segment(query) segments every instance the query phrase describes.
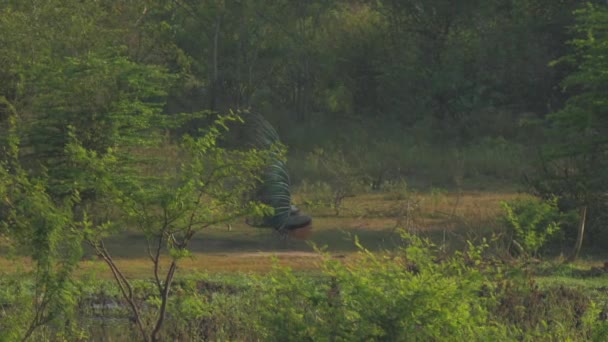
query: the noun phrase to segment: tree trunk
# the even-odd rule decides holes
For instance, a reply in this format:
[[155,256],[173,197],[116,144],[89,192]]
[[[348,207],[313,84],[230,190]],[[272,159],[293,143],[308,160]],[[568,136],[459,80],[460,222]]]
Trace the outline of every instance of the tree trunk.
[[168,300],[169,300],[169,294],[171,286],[174,276],[177,265],[175,260],[173,260],[168,271],[165,281],[164,287],[162,292],[160,293],[162,302],[159,311],[159,315],[153,333],[152,331],[151,340],[152,342],[156,342],[161,340],[159,335],[165,319]]
[[577,259],[581,249],[583,240],[585,226],[587,210],[587,206],[584,206],[580,208],[580,218],[577,236],[576,242],[573,253],[569,259],[569,262],[573,262]]
[[214,32],[212,56],[212,71],[210,87],[210,101],[209,106],[211,110],[216,110],[218,91],[218,80],[219,76],[218,69],[218,58],[219,38],[221,21],[221,17],[219,11],[216,16]]

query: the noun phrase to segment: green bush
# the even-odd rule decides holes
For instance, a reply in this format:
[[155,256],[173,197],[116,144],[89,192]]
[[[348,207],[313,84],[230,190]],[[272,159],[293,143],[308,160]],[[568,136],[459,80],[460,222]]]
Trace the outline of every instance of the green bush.
[[301,192],[313,197],[307,200],[309,205],[314,206],[324,206],[333,209],[336,216],[339,215],[343,207],[343,203],[345,198],[354,196],[363,190],[363,176],[359,169],[352,164],[341,150],[337,149],[325,149],[317,148],[307,156],[307,165],[313,175],[315,175],[313,179],[319,179],[323,180],[310,183],[302,181]]
[[407,183],[404,179],[398,179],[394,180],[388,180],[381,183],[379,187],[379,191],[387,192],[382,198],[388,201],[399,201],[409,199],[411,196],[411,192]]
[[[336,259],[326,254],[319,273],[295,273],[286,268],[277,267],[269,274],[253,277],[249,275],[226,276],[188,275],[173,283],[166,324],[160,340],[202,341],[515,341],[605,341],[608,331],[604,314],[594,302],[591,294],[579,288],[560,286],[540,287],[526,271],[492,258],[487,245],[475,246],[469,243],[467,248],[448,257],[433,245],[414,236],[405,235],[407,245],[394,253],[371,253],[362,249],[353,260]],[[32,336],[31,340],[62,340],[75,341],[93,338],[112,341],[131,341],[137,339],[137,331],[130,320],[131,316],[114,282],[88,279],[76,283],[75,299],[78,303],[74,314],[41,327]],[[0,341],[11,341],[19,337],[15,333],[26,323],[31,311],[25,311],[34,283],[20,276],[0,278]],[[149,280],[134,281],[137,299],[148,303],[142,307],[144,319],[152,321],[154,308],[159,303]],[[92,307],[105,303],[115,303],[119,306],[103,309]]]
[[372,254],[362,248],[355,264],[346,264],[327,257],[324,262],[322,280],[297,276],[289,270],[278,268],[266,279],[260,280],[260,297],[258,306],[263,339],[269,341],[297,340],[302,341],[359,341],[382,340],[390,341],[429,340],[439,341],[492,340],[508,340],[506,328],[491,320],[488,309],[495,300],[491,294],[492,283],[478,266],[481,262],[479,249],[474,248],[442,261],[437,260],[435,247],[429,243],[412,236],[404,236],[410,244],[396,254],[383,256]]
[[298,187],[298,191],[302,204],[311,209],[322,208],[331,208],[332,203],[333,199],[333,192],[331,187],[328,183],[320,181],[316,181],[316,182],[304,180]]
[[502,219],[508,227],[512,229],[513,244],[520,254],[537,256],[541,248],[553,237],[560,231],[560,227],[567,217],[559,211],[556,198],[549,200],[543,200],[532,198],[526,198],[508,202],[503,202],[502,205],[505,212]]
[[285,268],[278,267],[270,274],[258,280],[253,292],[259,297],[251,303],[252,319],[259,322],[257,335],[264,341],[490,341],[561,341],[606,340],[606,322],[601,319],[600,311],[588,293],[576,288],[562,287],[540,288],[528,273],[489,256],[488,245],[474,246],[470,242],[465,250],[448,257],[430,243],[414,236],[404,235],[408,245],[395,253],[373,254],[361,248],[356,260],[344,262],[325,255],[320,276],[298,275]]

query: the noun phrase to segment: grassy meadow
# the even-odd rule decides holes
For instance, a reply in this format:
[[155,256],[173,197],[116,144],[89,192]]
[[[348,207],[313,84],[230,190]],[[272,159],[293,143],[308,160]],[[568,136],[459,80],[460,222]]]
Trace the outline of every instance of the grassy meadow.
[[[380,253],[390,252],[403,245],[400,236],[402,231],[428,238],[447,253],[463,249],[468,242],[476,243],[494,237],[494,252],[504,255],[509,254],[502,242],[510,232],[500,219],[503,212],[501,202],[531,197],[527,194],[517,192],[451,191],[440,189],[433,189],[428,191],[374,192],[363,193],[345,199],[341,213],[336,216],[333,209],[301,202],[310,194],[295,194],[294,198],[303,212],[313,217],[313,225],[300,232],[282,237],[271,229],[255,228],[246,224],[244,218],[208,228],[195,236],[190,246],[192,255],[180,261],[179,273],[186,275],[192,272],[210,274],[249,273],[265,273],[270,271],[275,264],[288,267],[294,270],[315,272],[319,268],[320,250],[339,260],[347,261],[360,252],[354,238],[367,250]],[[106,239],[106,245],[119,266],[128,277],[134,279],[145,279],[151,277],[151,265],[147,252],[147,243],[142,233],[133,228]],[[557,267],[554,275],[546,270],[538,276],[542,283],[551,283],[553,279],[566,284],[585,284],[587,280],[582,280],[574,270],[592,269],[603,265],[603,254],[587,253],[573,265],[569,265],[566,269]],[[112,279],[112,274],[105,264],[85,245],[85,253],[77,273],[87,277],[92,275],[102,279]],[[31,261],[3,250],[0,264],[1,274],[31,269]],[[545,260],[559,264],[568,250],[560,249],[548,249]],[[595,279],[594,283],[601,283],[601,279]]]
[[[354,242],[355,235],[364,247],[372,251],[391,251],[400,244],[399,231],[403,230],[431,238],[437,244],[445,244],[446,248],[457,249],[465,245],[467,240],[473,241],[490,236],[492,232],[500,232],[500,224],[497,219],[501,211],[500,202],[529,196],[517,193],[467,192],[451,192],[436,189],[426,192],[400,192],[365,193],[344,199],[343,211],[337,216],[331,208],[302,204],[301,210],[313,216],[313,226],[305,232],[282,238],[271,229],[255,228],[246,224],[243,219],[209,228],[195,236],[191,244],[192,256],[180,262],[180,272],[186,274],[190,272],[222,273],[231,272],[268,272],[273,264],[273,259],[296,270],[314,270],[318,265],[318,255],[315,251],[315,246],[339,258],[347,259],[359,250]],[[121,233],[106,240],[106,244],[112,255],[127,275],[133,278],[145,278],[150,276],[150,265],[145,237],[139,231],[128,229]],[[112,275],[102,262],[90,250],[82,260],[80,267],[82,273],[97,272],[100,277],[109,279]],[[4,272],[15,270],[17,266],[28,268],[28,261],[20,258],[12,260],[4,256],[0,261]],[[305,195],[295,194],[296,204]]]

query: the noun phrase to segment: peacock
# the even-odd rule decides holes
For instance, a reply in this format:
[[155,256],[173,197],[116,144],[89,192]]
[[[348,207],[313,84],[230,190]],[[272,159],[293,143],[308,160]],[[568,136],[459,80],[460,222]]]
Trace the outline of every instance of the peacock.
[[284,234],[303,228],[309,227],[313,221],[311,216],[302,214],[298,208],[292,203],[290,179],[286,163],[280,152],[276,147],[281,144],[278,133],[270,123],[260,114],[253,112],[245,112],[241,114],[244,120],[244,125],[242,132],[246,141],[253,147],[271,151],[270,163],[264,172],[260,185],[254,195],[255,199],[273,208],[274,214],[256,221],[247,220],[248,224],[255,227],[261,227],[272,228],[278,232]]

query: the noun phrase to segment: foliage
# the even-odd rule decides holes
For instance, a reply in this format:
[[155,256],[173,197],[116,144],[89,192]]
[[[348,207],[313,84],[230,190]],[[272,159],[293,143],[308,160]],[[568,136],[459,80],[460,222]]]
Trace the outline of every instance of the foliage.
[[73,272],[82,257],[82,238],[80,232],[83,222],[76,217],[71,209],[81,201],[77,190],[63,201],[57,202],[52,198],[47,176],[35,177],[29,174],[19,162],[20,152],[19,140],[16,134],[16,117],[11,116],[9,122],[11,123],[5,145],[0,145],[6,157],[0,161],[0,237],[5,239],[10,247],[19,257],[26,256],[31,257],[35,267],[29,276],[33,279],[32,289],[20,290],[20,286],[9,290],[16,291],[14,295],[22,310],[14,313],[14,317],[3,327],[1,337],[8,339],[28,339],[36,330],[49,324],[65,324],[68,330],[70,316],[73,312],[75,291],[73,284]]
[[500,303],[494,308],[494,315],[502,324],[519,328],[519,332],[514,335],[519,340],[527,341],[546,340],[574,340],[587,341],[593,336],[605,338],[605,333],[597,329],[605,324],[600,318],[600,311],[596,303],[591,299],[589,294],[576,287],[552,286],[543,289],[532,279],[526,276],[522,277],[515,276],[501,283]]
[[604,171],[608,165],[607,151],[608,121],[605,112],[606,97],[605,92],[608,81],[604,72],[608,66],[604,57],[607,51],[608,32],[605,27],[608,22],[608,9],[605,4],[593,4],[589,3],[575,12],[576,23],[571,29],[574,37],[568,42],[573,50],[551,63],[555,67],[568,67],[573,70],[561,81],[562,90],[568,98],[564,106],[547,117],[546,141],[543,146],[538,176],[532,181],[533,191],[544,197],[559,196],[560,206],[565,209],[585,208],[587,214],[587,232],[599,235],[603,234],[604,213],[607,201],[608,179]]
[[386,181],[382,182],[379,187],[379,190],[383,191],[388,193],[383,198],[387,200],[400,201],[409,199],[410,195],[410,190],[407,183],[404,179],[396,179],[398,180]]
[[[144,134],[142,124],[149,120],[149,116],[162,110],[164,99],[175,78],[166,67],[148,59],[144,61],[134,54],[135,49],[149,49],[143,41],[148,32],[127,22],[140,16],[138,7],[145,2],[133,1],[130,7],[120,5],[118,1],[102,4],[97,2],[53,1],[40,4],[7,2],[2,8],[0,23],[3,39],[3,56],[8,56],[0,74],[6,74],[7,82],[2,82],[5,89],[1,92],[22,117],[19,134],[25,148],[21,160],[28,169],[39,175],[47,174],[52,196],[60,199],[69,196],[74,182],[81,182],[87,177],[71,166],[64,148],[69,141],[68,126],[74,127],[76,135],[85,146],[102,154],[123,139],[133,139],[134,133]],[[85,202],[95,195],[88,189],[79,189]],[[138,47],[133,42],[133,35],[139,35]],[[22,35],[28,35],[29,39],[22,39]]]
[[[217,145],[217,141],[227,127],[225,122],[239,118],[234,115],[220,117],[198,137],[185,136],[173,154],[165,153],[150,160],[134,158],[151,154],[145,152],[163,148],[162,140],[150,145],[140,147],[138,152],[128,155],[120,154],[120,148],[110,149],[102,155],[85,147],[74,137],[67,150],[75,162],[90,175],[92,185],[99,195],[99,201],[106,205],[91,212],[91,216],[85,215],[84,239],[109,266],[125,300],[134,314],[137,326],[145,340],[158,341],[170,300],[171,285],[180,260],[190,255],[189,244],[196,233],[208,227],[226,222],[247,214],[261,215],[267,213],[266,207],[253,202],[243,201],[243,195],[254,190],[259,181],[259,176],[269,160],[266,151],[252,150],[228,150]],[[153,267],[157,313],[149,325],[142,319],[141,306],[134,294],[133,286],[120,270],[105,247],[104,238],[130,226],[134,227],[143,233],[148,243],[148,254]],[[165,257],[169,259],[170,266],[161,274],[161,262]],[[192,300],[191,309],[202,308],[201,303]]]
[[577,22],[573,29],[577,37],[569,42],[574,47],[574,51],[558,60],[554,64],[566,64],[574,66],[574,70],[562,82],[562,87],[570,97],[563,108],[547,117],[550,127],[548,134],[550,139],[544,150],[544,172],[535,187],[542,193],[550,193],[573,200],[580,204],[589,205],[604,202],[607,182],[604,171],[607,160],[605,153],[607,141],[608,122],[604,113],[605,103],[605,91],[608,81],[604,72],[608,66],[603,57],[606,53],[608,10],[605,6],[589,4],[576,12]]
[[327,183],[320,181],[315,182],[311,182],[304,180],[299,184],[298,190],[302,204],[311,209],[316,209],[331,208],[332,202],[334,197],[333,192],[331,186]]
[[363,178],[358,169],[351,164],[341,150],[326,150],[318,148],[309,154],[307,158],[310,168],[320,174],[322,179],[326,181],[317,185],[321,188],[329,186],[331,189],[331,196],[325,200],[325,205],[334,210],[336,216],[338,216],[343,208],[343,202],[345,198],[355,196],[362,188],[362,182]]
[[274,341],[298,339],[296,340],[444,340],[485,340],[489,338],[507,339],[506,330],[490,320],[488,309],[494,299],[490,296],[479,296],[480,291],[485,293],[493,287],[486,275],[474,266],[481,263],[476,248],[443,261],[437,261],[433,246],[413,236],[405,236],[410,244],[395,255],[379,256],[362,249],[356,263],[349,266],[327,256],[323,265],[323,281],[299,277],[285,269],[279,269],[270,275],[267,281],[261,283],[263,294],[260,300],[261,315],[264,339]]
[[550,200],[542,200],[534,198],[529,198],[510,202],[501,202],[504,210],[503,220],[513,231],[512,235],[514,248],[524,248],[518,252],[526,255],[537,256],[542,247],[559,232],[564,224],[569,222],[567,215],[561,213],[557,205],[557,197]]
[[324,259],[321,276],[298,275],[285,268],[277,268],[267,277],[258,281],[260,297],[257,307],[261,318],[260,334],[266,340],[335,340],[339,341],[378,340],[406,341],[415,340],[483,341],[493,339],[504,341],[567,340],[605,339],[605,322],[601,318],[597,305],[588,294],[580,289],[561,286],[542,288],[526,272],[495,259],[488,253],[487,244],[476,246],[470,243],[466,250],[447,257],[434,246],[416,237],[404,235],[408,245],[394,254],[377,255],[361,249],[356,262],[345,263],[328,256]]
[[[591,289],[601,285],[601,279],[585,289],[569,285],[558,285],[551,278],[545,286],[538,284],[520,264],[513,267],[492,257],[487,244],[476,246],[471,244],[462,252],[447,256],[434,246],[410,235],[408,245],[393,253],[373,254],[361,249],[355,260],[342,260],[326,255],[320,273],[296,273],[278,266],[269,274],[254,276],[243,274],[222,275],[182,274],[172,285],[167,320],[160,336],[165,339],[208,340],[388,340],[405,341],[422,339],[483,341],[492,338],[504,341],[567,340],[577,341],[606,339],[605,322],[599,308],[604,294]],[[75,282],[74,300],[78,303],[71,325],[81,328],[71,332],[63,324],[47,325],[34,334],[35,339],[62,339],[75,340],[93,337],[123,341],[138,338],[129,321],[131,314],[120,298],[120,290],[116,284],[93,276]],[[0,327],[16,322],[20,315],[14,315],[20,303],[26,303],[34,287],[18,276],[0,278]],[[153,320],[159,303],[154,282],[143,280],[131,280],[137,300],[147,303],[143,308],[142,317]]]
[[[484,180],[514,182],[526,167],[528,147],[547,139],[536,189],[544,198],[560,197],[559,208],[589,206],[589,226],[604,228],[607,187],[606,54],[607,7],[602,3],[583,5],[577,0],[371,1],[319,0],[238,1],[82,0],[18,1],[0,0],[0,237],[16,256],[30,256],[34,270],[14,279],[0,298],[14,304],[0,320],[0,335],[9,340],[23,338],[76,340],[83,337],[74,322],[76,299],[84,290],[73,278],[82,253],[82,241],[86,241],[114,273],[116,284],[112,296],[122,296],[143,339],[256,339],[444,339],[522,338],[523,331],[538,339],[576,339],[565,330],[581,328],[585,338],[595,309],[575,293],[505,286],[498,290],[496,274],[487,274],[474,249],[447,259],[433,253],[432,248],[415,240],[392,260],[362,252],[360,269],[326,260],[323,279],[302,278],[280,270],[254,294],[201,294],[195,283],[172,286],[179,262],[190,255],[189,243],[196,233],[244,214],[272,215],[268,207],[243,198],[257,189],[261,178],[273,180],[271,205],[282,222],[289,213],[290,194],[283,147],[274,144],[276,131],[261,145],[228,149],[221,140],[228,122],[238,120],[234,114],[219,118],[205,114],[255,108],[276,125],[296,158],[289,165],[307,190],[305,201],[332,209],[337,216],[344,210],[344,199],[372,186],[394,185],[402,216],[410,216],[410,187],[485,186]],[[537,254],[565,220],[553,202],[505,203],[506,219],[525,253]],[[135,282],[123,275],[104,244],[108,236],[130,229],[140,231],[148,241],[153,282]],[[542,301],[543,296],[565,297],[586,315],[555,314]],[[506,323],[492,315],[497,294],[523,300],[512,304],[503,296],[511,321]],[[549,112],[545,137],[522,130],[521,121],[541,119]],[[576,323],[557,332],[550,321],[564,318]],[[531,303],[547,313],[520,312]],[[167,328],[168,315],[185,317]],[[266,303],[259,322],[255,320],[259,303]],[[432,196],[436,207],[444,195],[435,191]],[[226,323],[225,317],[235,317],[236,323]],[[550,68],[548,62],[564,55]],[[556,87],[562,78],[563,93]]]
[[[68,59],[61,66],[41,67],[38,71],[42,75],[36,84],[48,91],[35,100],[34,110],[39,111],[41,116],[34,125],[31,132],[32,136],[28,142],[34,149],[33,156],[48,169],[56,188],[55,192],[59,195],[64,194],[74,182],[83,182],[86,175],[80,174],[73,168],[65,152],[65,147],[69,142],[68,125],[72,128],[72,132],[83,146],[100,154],[106,153],[107,149],[126,144],[144,143],[143,135],[155,133],[149,131],[150,122],[163,105],[160,100],[166,93],[166,85],[171,78],[164,68],[138,64],[123,56],[97,56],[90,54],[85,57]],[[50,133],[55,131],[64,132],[57,135]],[[64,82],[65,78],[69,79],[73,82]]]
[[[449,166],[427,170],[430,157],[447,146],[468,147],[486,139],[516,140],[520,136],[518,123],[523,116],[541,117],[551,108],[559,107],[564,96],[554,89],[566,68],[547,68],[547,62],[570,51],[564,44],[578,1],[523,0],[512,3],[494,0],[455,5],[445,0],[428,1],[422,6],[416,1],[314,1],[307,3],[291,0],[277,1],[270,5],[258,0],[245,0],[236,3],[150,0],[87,2],[53,0],[40,4],[4,0],[0,17],[0,93],[26,116],[37,133],[26,129],[36,153],[30,157],[31,164],[45,164],[50,173],[57,173],[57,193],[68,194],[67,185],[76,175],[65,169],[66,123],[75,126],[82,142],[102,151],[116,136],[98,132],[115,130],[108,121],[109,116],[121,116],[128,123],[129,111],[124,111],[127,103],[137,104],[132,112],[160,109],[167,114],[205,110],[256,109],[277,126],[284,140],[304,157],[307,143],[316,146],[332,145],[337,134],[355,137],[341,148],[346,155],[356,148],[360,158],[351,158],[375,181],[402,173],[430,178],[433,183],[441,176],[441,187],[451,183],[449,161],[433,163]],[[475,150],[461,155],[471,159],[471,175],[512,180],[517,178],[518,154],[497,160],[493,151]],[[207,123],[194,120],[186,131],[193,134]],[[83,200],[90,195],[82,191]]]

